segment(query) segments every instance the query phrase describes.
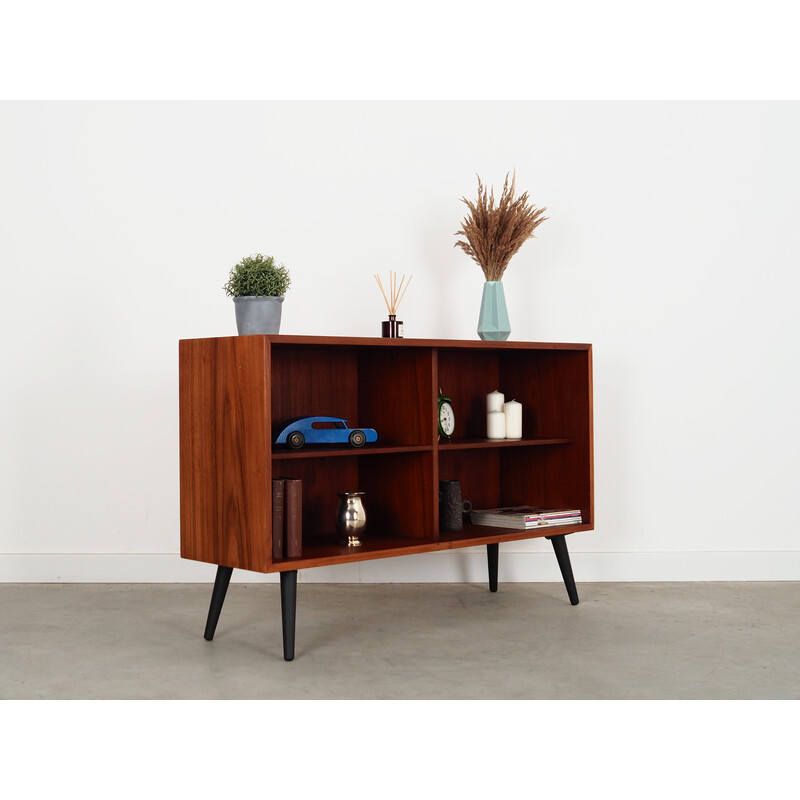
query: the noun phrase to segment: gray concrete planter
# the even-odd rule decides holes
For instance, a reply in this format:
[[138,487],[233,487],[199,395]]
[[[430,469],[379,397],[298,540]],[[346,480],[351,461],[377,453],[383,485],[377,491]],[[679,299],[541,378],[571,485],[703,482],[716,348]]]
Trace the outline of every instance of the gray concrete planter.
[[282,308],[284,297],[244,296],[234,298],[238,335],[278,334],[280,327]]

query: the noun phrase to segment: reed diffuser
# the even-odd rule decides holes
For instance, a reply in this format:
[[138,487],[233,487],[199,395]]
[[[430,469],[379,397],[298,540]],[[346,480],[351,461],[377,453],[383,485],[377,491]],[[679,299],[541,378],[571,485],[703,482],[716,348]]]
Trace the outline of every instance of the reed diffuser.
[[405,294],[413,276],[409,276],[407,283],[405,275],[401,276],[399,286],[397,280],[397,273],[389,271],[389,293],[388,297],[378,274],[374,275],[386,303],[390,319],[382,322],[382,338],[403,338],[403,322],[397,320],[397,313],[399,305]]

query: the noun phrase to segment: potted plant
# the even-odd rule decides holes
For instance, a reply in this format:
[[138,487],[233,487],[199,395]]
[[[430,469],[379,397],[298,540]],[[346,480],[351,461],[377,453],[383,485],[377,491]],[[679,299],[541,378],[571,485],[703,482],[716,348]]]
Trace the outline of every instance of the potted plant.
[[488,194],[478,175],[478,199],[474,203],[462,198],[471,213],[463,220],[462,227],[455,235],[464,235],[467,241],[458,241],[455,246],[461,248],[481,267],[486,279],[484,285],[477,332],[482,340],[506,340],[511,332],[501,280],[511,258],[515,255],[526,240],[534,237],[533,232],[547,217],[542,216],[546,208],[538,209],[528,203],[527,191],[515,199],[515,174],[509,187],[507,174],[503,191],[496,206],[492,188]]
[[273,257],[257,253],[243,258],[231,269],[228,280],[224,287],[227,295],[232,297],[235,305],[237,327],[239,335],[266,334],[278,334],[280,327],[281,315],[284,296],[291,282],[288,270],[283,264],[277,263]]

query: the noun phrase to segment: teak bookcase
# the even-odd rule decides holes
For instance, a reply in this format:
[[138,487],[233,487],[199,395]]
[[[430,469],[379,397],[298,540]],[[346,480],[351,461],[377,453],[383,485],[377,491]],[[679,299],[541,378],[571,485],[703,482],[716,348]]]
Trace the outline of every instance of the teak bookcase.
[[[298,569],[487,544],[490,590],[497,591],[498,543],[544,536],[551,539],[572,604],[578,602],[564,535],[594,528],[591,344],[577,344],[315,337],[274,335],[181,340],[179,344],[181,557],[218,565],[205,636],[212,639],[233,568],[280,575],[285,659],[293,659],[297,573]],[[581,509],[582,525],[518,530],[464,524],[461,533],[439,532],[439,480],[459,479],[463,495],[476,509],[522,504]],[[351,426],[376,428],[379,441],[357,449],[344,445],[307,445],[298,451],[272,445],[277,433],[290,418],[314,415],[340,416]],[[273,475],[302,479],[302,557],[272,559],[271,487]],[[486,395],[497,388],[523,405],[522,440],[486,440]],[[339,491],[363,490],[368,527],[361,547],[340,546],[334,533]],[[453,401],[457,425],[453,439],[439,441],[437,433],[438,388]]]

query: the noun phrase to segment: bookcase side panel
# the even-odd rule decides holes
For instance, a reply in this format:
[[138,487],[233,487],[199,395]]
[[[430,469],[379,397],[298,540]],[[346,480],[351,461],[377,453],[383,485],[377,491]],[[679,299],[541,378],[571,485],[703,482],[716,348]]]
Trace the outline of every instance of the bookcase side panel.
[[268,570],[270,517],[269,465],[267,457],[269,414],[266,379],[267,352],[265,338],[253,336],[181,341],[179,347],[180,420],[180,487],[181,557],[259,572]]
[[591,345],[586,356],[587,380],[588,401],[587,418],[586,422],[588,439],[587,450],[589,477],[589,518],[584,521],[594,527],[595,522],[594,513],[594,433],[593,410],[593,351]]

